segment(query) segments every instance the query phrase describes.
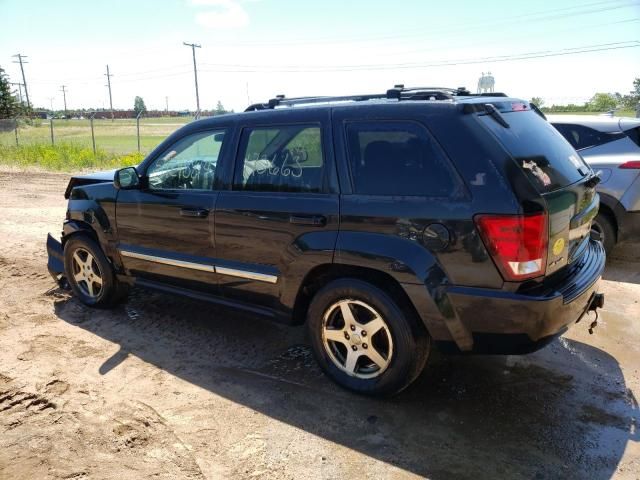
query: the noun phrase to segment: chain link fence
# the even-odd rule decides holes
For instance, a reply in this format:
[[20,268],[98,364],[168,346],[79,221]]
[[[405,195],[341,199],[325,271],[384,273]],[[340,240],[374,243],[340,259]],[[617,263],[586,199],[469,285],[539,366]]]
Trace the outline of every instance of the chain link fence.
[[87,117],[70,119],[21,119],[0,119],[0,146],[50,145],[71,144],[93,150],[94,154],[99,150],[118,155],[124,155],[136,152],[145,154],[149,152],[170,134],[193,119],[192,117],[143,117],[124,119],[98,119],[89,114]]

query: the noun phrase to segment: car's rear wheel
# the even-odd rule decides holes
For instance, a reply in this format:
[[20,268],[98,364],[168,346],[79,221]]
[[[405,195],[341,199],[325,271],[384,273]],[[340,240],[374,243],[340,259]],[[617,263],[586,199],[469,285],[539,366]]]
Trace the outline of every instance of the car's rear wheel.
[[430,338],[415,318],[401,308],[384,292],[371,284],[355,279],[340,279],[332,282],[317,293],[313,299],[308,312],[307,326],[315,357],[323,370],[335,381],[342,386],[360,393],[375,395],[387,395],[396,393],[407,387],[422,371],[430,350]]
[[606,253],[609,255],[616,243],[616,234],[615,229],[610,219],[604,213],[599,213],[594,220],[592,225],[592,229],[599,233]]
[[122,301],[126,296],[126,286],[118,282],[111,264],[95,241],[84,235],[76,235],[65,242],[64,251],[65,274],[75,296],[84,304],[95,307],[110,307]]

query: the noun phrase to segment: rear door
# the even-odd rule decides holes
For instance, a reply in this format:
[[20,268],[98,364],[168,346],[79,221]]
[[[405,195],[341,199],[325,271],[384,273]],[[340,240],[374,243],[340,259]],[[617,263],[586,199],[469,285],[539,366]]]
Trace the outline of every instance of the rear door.
[[232,188],[220,193],[216,206],[215,235],[218,260],[216,266],[222,295],[236,301],[247,302],[278,310],[288,303],[285,299],[294,295],[302,278],[314,265],[332,262],[334,245],[338,230],[339,201],[331,142],[330,121],[330,110],[326,108],[309,111],[269,112],[269,121],[265,122],[265,116],[249,116],[237,126],[241,130]]
[[599,201],[592,178],[594,174],[578,153],[553,126],[534,112],[523,107],[523,103],[514,103],[517,107],[514,111],[502,103],[498,105],[500,114],[508,126],[503,125],[490,115],[480,116],[482,123],[495,134],[511,155],[524,174],[546,201],[549,218],[549,238],[548,259],[546,273],[548,275],[575,261],[587,247],[592,222],[598,211]]

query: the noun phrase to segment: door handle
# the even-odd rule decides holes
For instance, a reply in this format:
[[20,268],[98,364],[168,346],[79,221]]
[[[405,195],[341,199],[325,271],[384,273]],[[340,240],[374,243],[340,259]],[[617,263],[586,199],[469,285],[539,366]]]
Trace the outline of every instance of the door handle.
[[206,209],[194,208],[181,208],[180,211],[180,215],[186,217],[204,218],[208,216],[210,210]]
[[305,216],[291,215],[289,221],[292,224],[298,225],[315,226],[322,227],[326,225],[327,221],[326,217],[321,215]]

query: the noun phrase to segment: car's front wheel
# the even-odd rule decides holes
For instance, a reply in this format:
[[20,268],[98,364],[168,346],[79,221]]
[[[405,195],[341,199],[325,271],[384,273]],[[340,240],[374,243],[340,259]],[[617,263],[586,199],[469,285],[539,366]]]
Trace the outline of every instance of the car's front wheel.
[[430,349],[430,337],[418,321],[401,308],[383,291],[372,285],[357,279],[342,279],[331,282],[314,296],[308,312],[307,327],[314,354],[321,368],[335,381],[342,386],[360,393],[375,395],[389,395],[404,390],[419,374],[425,365]]
[[117,279],[110,263],[96,242],[84,235],[77,235],[67,240],[64,247],[64,255],[65,273],[70,286],[75,296],[84,304],[95,307],[110,307],[121,301],[126,295],[126,286],[121,284]]

